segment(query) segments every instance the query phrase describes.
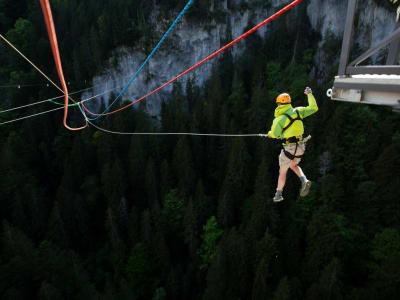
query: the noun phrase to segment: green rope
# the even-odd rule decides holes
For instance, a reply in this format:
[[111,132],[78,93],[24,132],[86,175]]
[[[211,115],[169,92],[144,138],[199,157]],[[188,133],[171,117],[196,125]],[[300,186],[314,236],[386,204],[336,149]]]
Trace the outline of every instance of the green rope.
[[[48,101],[57,105],[64,106],[64,103],[57,102],[53,100]],[[76,103],[74,104],[69,104],[68,107],[72,107],[77,106],[79,105]]]

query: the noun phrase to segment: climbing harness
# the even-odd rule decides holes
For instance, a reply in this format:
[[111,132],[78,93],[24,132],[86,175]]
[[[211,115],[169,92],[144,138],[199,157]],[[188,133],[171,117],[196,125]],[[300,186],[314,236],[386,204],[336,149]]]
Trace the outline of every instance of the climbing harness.
[[[296,155],[299,143],[300,144],[304,144],[311,138],[310,134],[307,138],[303,139],[302,140],[302,136],[297,136],[291,137],[284,139],[284,143],[282,143],[282,146],[283,152],[290,160],[294,160],[295,158],[299,158],[301,159],[304,155],[305,154],[300,155]],[[292,118],[289,114],[284,114],[290,121],[288,125],[283,128],[282,133],[282,134],[293,125],[295,121],[301,121],[302,123],[302,119],[298,111],[299,110],[295,110],[297,116],[296,118]],[[285,149],[285,145],[289,145],[287,144],[294,144],[296,145],[295,149],[294,154],[293,154],[289,152]]]
[[296,110],[295,109],[297,116],[294,120],[289,114],[284,113],[286,114],[283,114],[290,120],[289,124],[283,128],[282,133],[283,134],[288,128],[292,126],[295,121],[302,121],[302,119],[298,111]]
[[297,139],[297,136],[296,138],[297,140],[295,149],[294,154],[291,153],[287,151],[284,147],[284,145],[282,145],[283,151],[286,156],[291,160],[294,160],[295,158],[299,158],[301,159],[304,155],[304,154],[296,156],[297,149],[299,144],[305,144],[311,139],[311,135],[308,135],[306,138],[302,139],[301,138]]

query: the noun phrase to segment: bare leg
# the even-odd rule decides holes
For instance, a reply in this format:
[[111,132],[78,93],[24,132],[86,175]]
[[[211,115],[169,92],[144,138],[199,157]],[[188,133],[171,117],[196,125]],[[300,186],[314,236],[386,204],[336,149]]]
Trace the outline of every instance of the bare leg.
[[290,167],[290,168],[299,178],[304,177],[305,177],[305,176],[302,170],[298,165],[293,162],[291,162]]
[[285,186],[286,181],[286,177],[288,169],[283,169],[281,168],[279,172],[279,174],[277,190],[282,191],[283,191],[284,186]]

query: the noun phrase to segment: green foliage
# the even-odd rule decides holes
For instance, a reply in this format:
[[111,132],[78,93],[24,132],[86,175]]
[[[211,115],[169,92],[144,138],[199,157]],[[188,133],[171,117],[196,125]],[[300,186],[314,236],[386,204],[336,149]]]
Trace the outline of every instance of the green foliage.
[[373,260],[370,266],[370,280],[372,288],[371,292],[377,296],[387,299],[394,299],[398,296],[400,291],[398,283],[400,279],[399,262],[400,264],[400,234],[397,228],[388,228],[377,234],[372,242],[371,255]]
[[215,216],[212,216],[203,227],[204,232],[202,236],[202,244],[199,252],[200,258],[201,256],[202,263],[200,267],[202,269],[207,269],[210,264],[214,258],[217,252],[218,246],[218,240],[222,235],[223,231],[220,229],[218,227],[217,221]]
[[291,289],[290,282],[287,277],[284,277],[279,283],[277,290],[274,292],[274,296],[273,299],[276,300],[289,300],[293,298],[292,293],[293,293]]
[[374,260],[378,262],[390,259],[394,255],[400,255],[400,232],[393,228],[389,228],[376,235],[374,240],[372,242],[372,247],[371,254]]
[[152,277],[153,267],[150,255],[147,248],[142,244],[139,243],[133,248],[127,262],[126,267],[126,273],[135,295],[138,297],[142,297],[149,294],[154,284],[152,281]]
[[343,290],[343,284],[340,279],[342,275],[342,266],[340,262],[337,258],[333,258],[331,262],[326,266],[322,272],[320,277],[317,283],[312,284],[310,288],[307,292],[307,299],[344,299]]
[[152,299],[153,300],[165,300],[167,295],[165,289],[161,287],[161,288],[156,289],[156,290]]
[[169,191],[166,195],[164,199],[162,214],[164,222],[167,226],[171,233],[179,235],[181,232],[182,222],[184,214],[184,199],[179,195],[177,190],[176,189]]

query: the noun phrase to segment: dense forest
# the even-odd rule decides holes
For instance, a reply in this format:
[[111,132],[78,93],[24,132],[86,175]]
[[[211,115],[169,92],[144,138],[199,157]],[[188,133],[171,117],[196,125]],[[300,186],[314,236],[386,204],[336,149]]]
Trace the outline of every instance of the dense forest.
[[[261,137],[233,138],[171,136],[124,136],[104,134],[91,127],[79,132],[71,132],[62,127],[62,111],[0,126],[0,299],[192,299],[196,300],[227,299],[279,300],[300,299],[400,299],[400,204],[398,190],[400,183],[400,116],[387,108],[331,102],[324,94],[332,81],[317,85],[317,78],[310,78],[314,54],[321,37],[311,29],[304,4],[297,9],[298,26],[290,26],[291,12],[270,24],[270,31],[264,39],[254,34],[244,41],[247,50],[235,60],[229,50],[214,65],[211,77],[204,86],[197,86],[190,76],[175,84],[171,96],[164,99],[160,121],[149,117],[143,105],[100,120],[96,123],[108,129],[133,132],[267,133],[272,122],[276,96],[284,90],[291,93],[295,106],[306,106],[305,87],[312,86],[320,110],[305,121],[306,132],[313,136],[301,165],[308,177],[314,182],[310,194],[303,199],[298,196],[300,182],[293,173],[289,173],[283,203],[272,203],[278,172],[279,143]],[[120,46],[150,50],[160,36],[147,21],[154,6],[159,7],[161,15],[170,21],[187,1],[181,0],[53,0],[52,5],[66,77],[72,90],[88,87],[92,76],[101,71],[112,50]],[[57,76],[39,3],[35,0],[0,0],[0,32],[55,80]],[[0,111],[60,94],[6,44],[0,42]],[[225,20],[225,13],[217,8],[210,12],[210,0],[195,1],[186,18],[190,22],[205,22],[209,19]],[[39,106],[0,114],[0,123],[55,107],[51,102]],[[333,39],[325,42],[324,50],[332,55],[331,79],[337,71],[336,59],[342,44]],[[228,0],[229,9],[252,9],[258,5],[270,5],[270,1],[249,1],[234,5]],[[78,126],[84,121],[77,108],[71,108],[70,124]]]

